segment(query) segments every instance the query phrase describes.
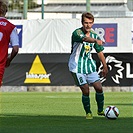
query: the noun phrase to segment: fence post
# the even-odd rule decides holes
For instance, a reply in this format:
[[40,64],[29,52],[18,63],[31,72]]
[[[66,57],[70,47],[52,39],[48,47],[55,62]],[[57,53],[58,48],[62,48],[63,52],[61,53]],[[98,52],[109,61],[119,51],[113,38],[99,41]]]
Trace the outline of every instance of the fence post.
[[44,0],[42,0],[41,13],[42,11],[42,19],[44,19]]
[[89,12],[90,12],[90,0],[86,0],[86,11]]
[[28,0],[24,0],[23,15],[23,19],[27,19],[27,15],[28,5]]

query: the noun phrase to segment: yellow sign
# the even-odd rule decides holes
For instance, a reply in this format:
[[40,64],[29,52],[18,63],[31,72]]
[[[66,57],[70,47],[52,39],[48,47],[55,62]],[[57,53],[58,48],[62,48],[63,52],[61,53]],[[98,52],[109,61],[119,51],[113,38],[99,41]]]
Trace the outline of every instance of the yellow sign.
[[33,62],[33,63],[29,72],[26,72],[26,78],[24,82],[25,83],[51,83],[50,79],[48,78],[51,76],[51,72],[50,74],[47,74],[45,68],[44,68],[38,55],[37,55],[34,61]]

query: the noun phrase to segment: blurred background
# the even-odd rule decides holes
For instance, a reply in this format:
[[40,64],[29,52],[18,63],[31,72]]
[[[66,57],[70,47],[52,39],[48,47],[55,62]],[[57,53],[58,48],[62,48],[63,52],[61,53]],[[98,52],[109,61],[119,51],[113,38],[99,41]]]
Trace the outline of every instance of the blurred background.
[[51,18],[80,18],[80,14],[85,11],[91,11],[92,14],[96,17],[101,17],[105,18],[112,17],[131,17],[133,16],[132,9],[133,8],[132,4],[132,0],[9,0],[9,11],[7,15],[8,18],[11,19],[37,19],[46,18],[44,19]]

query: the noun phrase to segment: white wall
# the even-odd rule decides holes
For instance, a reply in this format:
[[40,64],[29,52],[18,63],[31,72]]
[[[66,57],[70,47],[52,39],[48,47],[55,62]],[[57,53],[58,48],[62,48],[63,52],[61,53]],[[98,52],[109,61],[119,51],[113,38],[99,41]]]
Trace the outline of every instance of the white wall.
[[[80,19],[47,19],[41,20],[37,19],[39,20],[12,20],[10,21],[16,25],[21,25],[23,26],[22,39],[22,48],[20,48],[19,52],[22,53],[70,53],[71,51],[71,35],[73,31],[77,28],[81,27],[81,24]],[[105,48],[104,52],[107,53],[130,53],[133,51],[132,46],[132,31],[131,33],[132,27],[132,19],[130,18],[96,18],[94,23],[98,25],[98,27],[94,29],[98,33],[101,38],[105,39],[106,42],[108,42],[106,38],[107,38],[115,40],[110,42],[117,45],[113,46],[115,45],[107,45]],[[108,29],[112,29],[112,27],[109,26],[111,25],[118,25],[115,29],[114,26],[113,27],[113,31],[108,32]],[[114,29],[118,33],[114,34]]]

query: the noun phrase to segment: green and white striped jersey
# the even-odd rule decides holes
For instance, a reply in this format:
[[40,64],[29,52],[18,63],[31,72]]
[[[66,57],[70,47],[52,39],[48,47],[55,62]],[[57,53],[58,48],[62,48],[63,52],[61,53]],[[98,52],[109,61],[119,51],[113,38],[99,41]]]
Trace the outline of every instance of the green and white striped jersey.
[[[71,72],[78,73],[89,74],[96,71],[96,61],[92,59],[91,52],[93,49],[93,47],[96,51],[98,53],[104,50],[104,47],[97,44],[98,43],[93,43],[83,42],[83,38],[85,37],[85,33],[83,32],[82,28],[79,28],[75,30],[72,34],[72,48],[69,60],[68,67],[69,65],[69,69]],[[91,38],[100,39],[97,34],[93,31],[92,32],[91,30],[90,35]]]

